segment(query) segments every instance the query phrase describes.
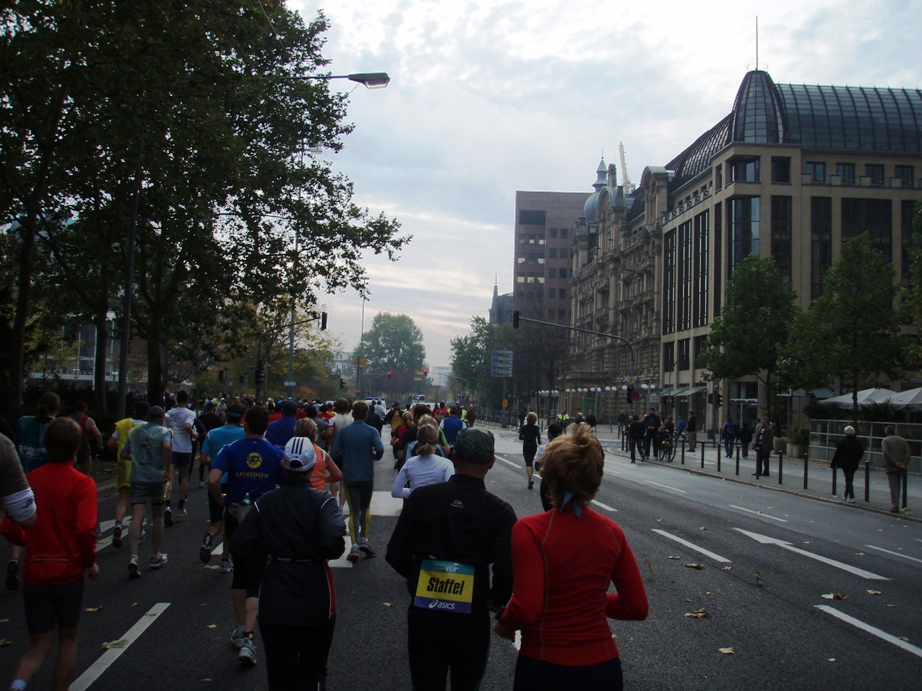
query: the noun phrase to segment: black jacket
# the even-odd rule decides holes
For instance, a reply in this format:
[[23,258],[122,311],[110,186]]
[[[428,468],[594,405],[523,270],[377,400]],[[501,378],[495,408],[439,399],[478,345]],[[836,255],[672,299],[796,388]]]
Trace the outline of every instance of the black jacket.
[[854,436],[846,436],[838,443],[831,462],[831,468],[841,468],[848,471],[855,471],[858,467],[861,459],[864,453],[864,448],[860,441]]
[[260,595],[260,621],[275,626],[318,626],[327,623],[335,612],[332,574],[326,560],[339,558],[345,551],[345,521],[336,500],[327,492],[313,489],[308,480],[290,472],[287,483],[259,498],[235,532],[230,544],[231,552],[236,562],[251,561],[255,565],[268,563],[263,574]]
[[[511,531],[516,519],[515,511],[507,502],[486,491],[484,481],[465,475],[455,475],[447,482],[418,488],[407,498],[387,548],[385,560],[407,581],[407,590],[415,597],[422,559],[458,562],[474,567],[473,605],[484,607],[489,602],[496,606],[505,605],[512,593]],[[489,576],[492,563],[492,584]],[[451,618],[459,615],[444,614]]]

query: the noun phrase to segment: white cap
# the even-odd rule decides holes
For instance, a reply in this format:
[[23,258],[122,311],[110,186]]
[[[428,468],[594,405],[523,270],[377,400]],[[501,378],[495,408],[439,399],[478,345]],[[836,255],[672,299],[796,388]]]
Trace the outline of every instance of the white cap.
[[287,443],[284,450],[282,465],[286,470],[293,472],[307,472],[311,470],[315,464],[316,460],[316,454],[311,440],[307,437],[292,437]]

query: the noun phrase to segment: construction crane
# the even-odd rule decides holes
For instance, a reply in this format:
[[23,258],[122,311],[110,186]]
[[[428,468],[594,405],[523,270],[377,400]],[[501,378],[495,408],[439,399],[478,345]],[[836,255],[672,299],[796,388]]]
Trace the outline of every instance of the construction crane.
[[619,142],[619,152],[623,183],[625,194],[629,194],[633,192],[634,188],[630,181],[627,169],[625,157],[625,150],[622,142]]

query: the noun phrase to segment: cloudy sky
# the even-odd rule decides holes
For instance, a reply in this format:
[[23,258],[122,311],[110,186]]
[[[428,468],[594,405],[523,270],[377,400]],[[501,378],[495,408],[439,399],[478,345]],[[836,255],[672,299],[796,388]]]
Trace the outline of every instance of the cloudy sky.
[[[618,165],[618,143],[625,143],[628,177],[638,182],[645,166],[665,164],[729,112],[744,73],[756,66],[756,15],[759,23],[759,63],[777,82],[919,88],[922,84],[922,0],[717,0],[603,3],[572,0],[288,0],[308,21],[322,10],[331,22],[325,51],[334,74],[386,70],[393,79],[386,90],[355,89],[350,98],[349,120],[357,126],[334,165],[354,181],[357,203],[396,218],[414,239],[396,264],[370,257],[367,262],[371,296],[365,307],[365,327],[377,312],[406,313],[423,329],[429,366],[450,365],[450,338],[467,332],[472,315],[487,315],[495,278],[501,293],[512,290],[514,203],[516,190],[591,191],[600,157]],[[360,340],[362,300],[353,293],[326,297],[332,330],[349,350]],[[354,84],[342,80],[334,86],[348,91]]]

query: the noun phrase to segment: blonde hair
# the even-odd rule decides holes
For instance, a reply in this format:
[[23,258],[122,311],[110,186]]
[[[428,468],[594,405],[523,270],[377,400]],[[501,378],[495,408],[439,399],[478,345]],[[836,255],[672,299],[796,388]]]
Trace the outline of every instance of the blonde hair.
[[316,423],[311,418],[303,418],[297,422],[294,431],[293,436],[298,437],[307,437],[314,443],[317,439],[318,429]]
[[529,424],[535,424],[537,421],[537,414],[534,412],[529,412],[526,417],[526,422]]
[[547,445],[541,460],[540,474],[548,484],[553,505],[559,508],[563,507],[565,495],[569,492],[574,494],[579,505],[588,503],[597,493],[601,485],[604,465],[604,452],[600,443],[592,434],[590,427],[579,425],[571,434],[559,436]]
[[854,427],[850,425],[845,427],[844,431],[844,435],[853,437],[856,435],[856,431]]
[[414,455],[432,455],[436,450],[438,441],[440,434],[438,427],[434,424],[426,422],[418,425],[417,437],[418,443],[414,450]]

